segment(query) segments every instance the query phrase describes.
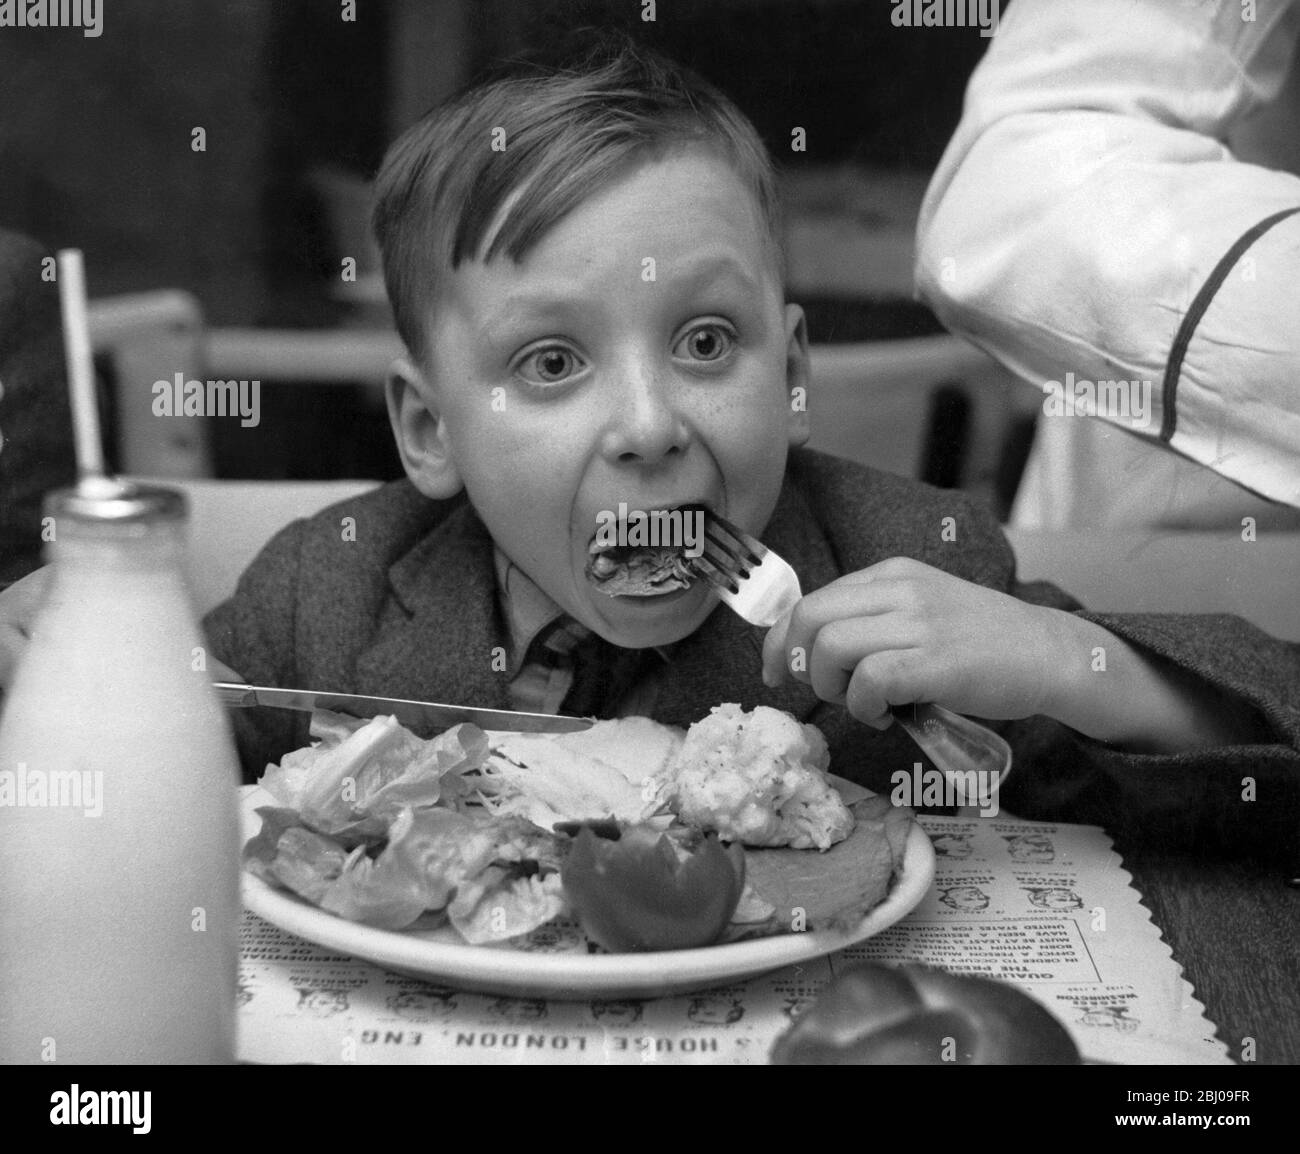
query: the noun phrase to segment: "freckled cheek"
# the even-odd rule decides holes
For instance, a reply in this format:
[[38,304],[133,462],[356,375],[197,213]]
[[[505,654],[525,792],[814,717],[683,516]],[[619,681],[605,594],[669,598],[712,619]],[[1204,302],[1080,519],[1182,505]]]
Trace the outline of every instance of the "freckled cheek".
[[466,414],[453,432],[453,445],[460,473],[472,502],[493,528],[509,529],[510,533],[528,538],[567,539],[568,520],[579,481],[576,464],[583,459],[573,446],[568,431],[548,424],[531,424],[509,419],[509,413]]
[[444,409],[452,451],[463,477],[478,475],[514,477],[551,454],[546,435],[530,427],[509,410],[509,399],[497,403],[503,407],[494,410],[492,399],[486,395]]
[[768,519],[775,505],[782,483],[788,445],[783,422],[769,419],[738,429],[726,453],[718,455],[726,485],[729,506],[739,520],[756,528]]
[[762,390],[751,390],[729,399],[712,417],[713,440],[720,454],[732,461],[737,468],[762,472],[765,464],[771,469],[778,465],[788,441],[785,394],[775,388],[770,387]]

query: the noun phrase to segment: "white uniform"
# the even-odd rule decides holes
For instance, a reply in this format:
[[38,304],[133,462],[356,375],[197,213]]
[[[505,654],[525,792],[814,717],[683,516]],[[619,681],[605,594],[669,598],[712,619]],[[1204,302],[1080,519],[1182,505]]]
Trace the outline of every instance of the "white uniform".
[[1300,508],[1300,210],[1300,177],[1237,161],[1221,141],[1230,127],[1278,93],[1300,32],[1300,0],[1015,0],[969,85],[963,119],[928,189],[918,230],[917,289],[950,328],[971,338],[1056,403],[1068,393],[1086,413],[1090,383],[1104,401],[1101,421],[1072,416],[1043,419],[1014,519],[1026,527],[1221,523],[1243,512],[1263,513],[1261,522],[1300,525],[1300,514],[1259,501],[1239,488]]

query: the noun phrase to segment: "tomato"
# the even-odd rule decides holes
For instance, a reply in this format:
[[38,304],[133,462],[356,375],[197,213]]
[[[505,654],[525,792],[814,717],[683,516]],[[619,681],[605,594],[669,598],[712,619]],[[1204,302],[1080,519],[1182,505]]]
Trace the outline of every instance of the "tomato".
[[715,835],[706,837],[700,847],[682,861],[669,838],[654,831],[632,826],[616,840],[598,837],[588,828],[581,829],[560,871],[564,892],[590,938],[614,953],[681,949],[708,945],[717,940],[728,924],[742,893],[745,869],[744,849],[737,843],[725,849]]

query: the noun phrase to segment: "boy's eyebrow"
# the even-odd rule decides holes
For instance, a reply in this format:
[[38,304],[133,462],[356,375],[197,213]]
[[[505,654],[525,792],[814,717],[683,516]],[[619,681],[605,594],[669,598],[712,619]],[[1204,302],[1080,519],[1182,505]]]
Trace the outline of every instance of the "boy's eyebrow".
[[698,267],[683,274],[684,283],[694,289],[706,288],[719,281],[733,280],[743,291],[757,295],[761,292],[761,285],[750,273],[746,264],[736,257],[729,254],[719,254],[700,261]]
[[[556,293],[523,291],[504,295],[484,318],[479,328],[481,332],[489,332],[524,315],[536,317],[558,317],[575,310],[584,311],[589,305],[579,292],[566,292],[562,287]],[[684,291],[699,291],[730,279],[743,293],[759,296],[763,287],[747,270],[746,264],[732,255],[720,254],[692,263],[697,266],[674,274],[674,283]]]
[[523,317],[531,319],[555,317],[560,320],[576,306],[576,301],[559,298],[547,293],[514,293],[503,296],[476,327],[480,336],[490,334]]

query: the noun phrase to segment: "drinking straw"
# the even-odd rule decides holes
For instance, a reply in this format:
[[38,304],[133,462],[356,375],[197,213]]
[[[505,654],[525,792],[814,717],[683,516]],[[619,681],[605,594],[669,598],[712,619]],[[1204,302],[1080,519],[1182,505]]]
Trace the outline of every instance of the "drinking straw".
[[81,479],[103,478],[105,473],[99,417],[95,392],[93,366],[87,312],[83,256],[80,249],[64,249],[57,252],[57,273],[62,313],[62,323],[78,469]]

